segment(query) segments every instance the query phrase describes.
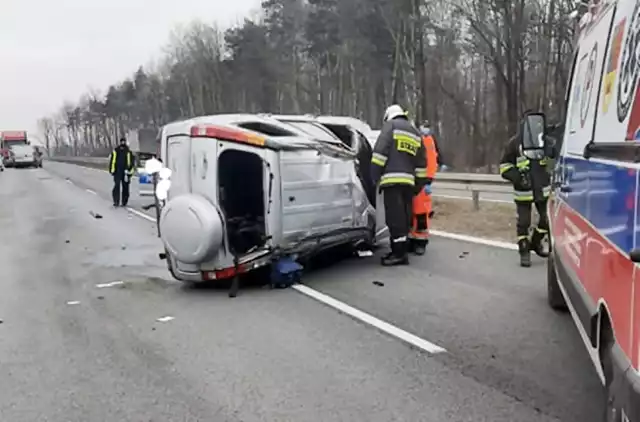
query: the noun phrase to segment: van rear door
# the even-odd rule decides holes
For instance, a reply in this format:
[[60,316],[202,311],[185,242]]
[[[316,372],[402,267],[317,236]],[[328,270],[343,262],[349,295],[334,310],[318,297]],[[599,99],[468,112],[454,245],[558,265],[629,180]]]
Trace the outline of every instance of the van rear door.
[[166,166],[172,170],[171,183],[171,188],[169,191],[169,198],[191,192],[191,171],[190,148],[191,138],[186,135],[173,135],[168,137],[166,143],[167,147],[165,160]]

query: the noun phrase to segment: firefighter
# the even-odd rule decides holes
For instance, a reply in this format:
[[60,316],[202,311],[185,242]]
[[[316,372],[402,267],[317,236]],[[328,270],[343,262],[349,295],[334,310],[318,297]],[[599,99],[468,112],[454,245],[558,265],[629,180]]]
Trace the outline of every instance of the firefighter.
[[[553,146],[548,145],[545,133],[544,115],[527,112],[519,125],[517,134],[510,139],[504,150],[500,164],[500,173],[502,177],[512,183],[514,188],[514,197],[517,213],[517,225],[518,247],[520,258],[520,266],[525,267],[531,267],[530,251],[534,251],[537,255],[544,257],[549,256],[542,242],[548,233],[549,227],[547,211],[547,203],[550,192],[550,175],[547,169],[547,162],[556,156]],[[537,227],[530,233],[532,204],[534,204],[539,216]]]
[[438,166],[438,154],[433,136],[426,123],[421,126],[422,139],[426,152],[426,186],[414,196],[412,209],[413,213],[411,229],[409,235],[409,247],[410,251],[417,255],[424,255],[428,242],[430,222],[433,214],[432,209],[431,185],[436,173]]
[[391,251],[381,259],[381,264],[385,266],[405,265],[409,264],[408,251],[408,235],[410,230],[412,214],[412,201],[415,194],[423,189],[426,183],[426,154],[419,130],[409,120],[405,111],[399,105],[395,104],[388,107],[384,115],[382,128],[375,145],[372,157],[372,176],[374,185],[378,185],[383,197],[385,216],[391,239]]
[[134,166],[135,164],[133,154],[128,146],[125,138],[121,138],[118,146],[111,152],[109,160],[109,173],[113,176],[114,182],[112,193],[114,207],[122,206],[126,208],[129,198],[129,187],[131,178],[134,172]]

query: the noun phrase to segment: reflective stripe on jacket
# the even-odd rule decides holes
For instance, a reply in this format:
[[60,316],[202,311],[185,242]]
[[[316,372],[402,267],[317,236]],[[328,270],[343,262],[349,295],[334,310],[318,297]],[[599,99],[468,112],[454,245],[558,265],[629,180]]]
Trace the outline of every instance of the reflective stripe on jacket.
[[383,187],[398,185],[425,186],[427,173],[426,151],[419,131],[405,118],[400,117],[386,122],[383,126],[375,145],[371,161],[372,167],[372,176],[375,183]]
[[109,160],[109,172],[113,174],[121,172],[121,173],[129,175],[133,175],[134,171],[134,164],[133,153],[127,148],[123,150],[118,147],[111,152]]
[[[526,158],[521,152],[520,139],[516,136],[510,139],[504,150],[500,163],[499,173],[502,177],[512,183],[514,188],[513,197],[516,202],[524,202],[539,201],[548,198],[550,191],[550,176],[547,170],[547,166],[548,160],[552,157],[544,157],[539,160]],[[529,179],[531,189],[523,189],[522,182],[523,178]]]

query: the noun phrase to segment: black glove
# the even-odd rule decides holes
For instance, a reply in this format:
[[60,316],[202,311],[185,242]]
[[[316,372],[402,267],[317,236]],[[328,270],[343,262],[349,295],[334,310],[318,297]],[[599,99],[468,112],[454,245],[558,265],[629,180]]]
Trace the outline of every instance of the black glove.
[[523,191],[528,191],[532,189],[532,185],[530,177],[528,173],[522,172],[519,178],[515,184],[515,186],[516,190]]

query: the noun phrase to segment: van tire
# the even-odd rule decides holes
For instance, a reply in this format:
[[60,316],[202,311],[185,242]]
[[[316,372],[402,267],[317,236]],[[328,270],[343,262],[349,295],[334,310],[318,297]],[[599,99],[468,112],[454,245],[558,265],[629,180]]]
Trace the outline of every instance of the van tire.
[[613,356],[613,350],[614,340],[611,331],[610,325],[606,319],[601,325],[601,331],[599,342],[599,356],[605,381],[604,385],[605,391],[604,397],[605,401],[604,409],[603,422],[622,422],[622,416],[620,410],[616,405],[613,385],[614,383]]
[[547,259],[547,298],[549,306],[556,311],[567,311],[568,309],[565,299],[560,289],[555,267],[555,261],[554,254],[551,252]]

